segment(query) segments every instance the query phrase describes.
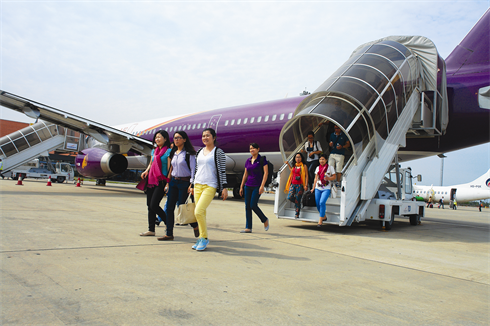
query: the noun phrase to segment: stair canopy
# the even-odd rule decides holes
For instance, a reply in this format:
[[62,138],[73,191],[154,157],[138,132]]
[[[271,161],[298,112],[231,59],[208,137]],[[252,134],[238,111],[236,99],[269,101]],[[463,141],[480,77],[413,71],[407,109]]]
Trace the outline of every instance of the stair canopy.
[[438,128],[444,131],[447,125],[447,105],[445,63],[439,55],[435,46],[429,39],[419,36],[392,36],[365,44],[357,48],[348,60],[319,87],[299,104],[292,119],[284,126],[281,132],[279,144],[284,161],[301,148],[305,142],[309,131],[318,131],[320,123],[335,124],[347,135],[352,147],[352,163],[356,164],[358,159],[371,140],[376,142],[375,150],[377,155],[388,135],[394,131],[395,124],[411,95],[416,88],[422,92],[433,92],[432,108],[438,112]]

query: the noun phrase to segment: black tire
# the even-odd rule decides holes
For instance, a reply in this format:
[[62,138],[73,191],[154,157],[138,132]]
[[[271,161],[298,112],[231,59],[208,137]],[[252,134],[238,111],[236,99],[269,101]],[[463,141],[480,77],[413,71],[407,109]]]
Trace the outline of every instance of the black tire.
[[410,220],[410,224],[414,226],[417,225],[418,225],[418,223],[420,219],[419,215],[410,215],[409,218]]
[[[389,220],[385,221],[384,222],[385,222],[384,227],[385,225],[385,230],[391,230],[392,228],[392,227],[394,220],[395,214],[392,210],[391,219],[388,221]],[[383,221],[380,221],[380,225],[383,227]]]
[[233,190],[233,195],[235,199],[241,199],[242,197],[240,195],[240,187],[234,187]]
[[57,178],[57,183],[63,183],[65,181],[65,177],[59,176]]

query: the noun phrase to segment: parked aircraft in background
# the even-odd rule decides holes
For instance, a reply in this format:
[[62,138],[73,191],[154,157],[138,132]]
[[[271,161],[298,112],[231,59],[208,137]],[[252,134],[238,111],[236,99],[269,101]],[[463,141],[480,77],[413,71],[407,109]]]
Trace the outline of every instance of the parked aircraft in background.
[[[284,163],[279,148],[279,136],[282,128],[293,116],[300,103],[307,100],[310,96],[302,96],[266,102],[220,109],[110,127],[4,91],[0,91],[0,105],[23,113],[35,119],[42,119],[80,132],[89,136],[86,142],[86,148],[80,151],[76,159],[77,170],[82,175],[99,179],[104,179],[123,172],[127,169],[144,168],[152,148],[151,140],[157,130],[166,130],[172,138],[175,131],[182,130],[186,132],[196,148],[201,146],[201,131],[209,126],[217,131],[217,144],[227,155],[226,169],[229,187],[234,187],[234,196],[238,193],[245,162],[249,155],[249,143],[257,142],[262,152],[273,164],[276,171]],[[444,119],[438,113],[428,118],[423,111],[419,115],[419,125],[423,127],[430,122],[434,127],[435,132],[431,134],[424,133],[415,128],[407,133],[406,147],[399,150],[399,160],[404,161],[453,151],[489,142],[490,116],[490,66],[489,59],[490,39],[489,35],[490,11],[487,11],[446,60],[447,74],[447,87],[442,86],[441,93],[447,93],[448,101]],[[430,94],[425,102],[434,106],[433,113],[436,109],[436,94],[431,99]],[[462,137],[462,131],[471,133],[470,137]],[[442,67],[445,60],[439,57]]]
[[471,182],[464,184],[449,186],[428,186],[414,185],[413,190],[414,195],[423,197],[425,201],[430,201],[437,203],[442,198],[444,203],[449,203],[449,201],[455,199],[459,202],[466,202],[470,201],[490,199],[490,168],[486,173],[475,180]]

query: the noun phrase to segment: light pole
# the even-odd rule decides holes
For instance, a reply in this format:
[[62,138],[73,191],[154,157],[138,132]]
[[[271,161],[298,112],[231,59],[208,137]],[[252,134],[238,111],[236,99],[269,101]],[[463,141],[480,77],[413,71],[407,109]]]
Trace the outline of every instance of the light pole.
[[443,154],[439,154],[437,155],[440,159],[441,157],[441,171],[440,182],[440,186],[443,186],[443,178],[444,162],[444,158],[448,157]]

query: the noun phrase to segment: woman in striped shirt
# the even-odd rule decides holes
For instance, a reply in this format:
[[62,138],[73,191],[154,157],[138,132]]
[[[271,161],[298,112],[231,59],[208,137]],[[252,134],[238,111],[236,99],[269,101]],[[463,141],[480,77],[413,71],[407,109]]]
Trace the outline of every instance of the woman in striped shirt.
[[206,210],[213,199],[217,190],[222,196],[223,200],[226,200],[228,196],[226,174],[226,157],[224,151],[215,146],[216,138],[216,132],[211,128],[206,128],[202,134],[202,139],[204,147],[199,150],[196,155],[197,161],[195,169],[194,178],[191,189],[195,197],[196,206],[195,211],[195,215],[198,222],[199,230],[200,235],[196,243],[192,248],[198,251],[205,250],[209,242],[207,233],[206,214]]

